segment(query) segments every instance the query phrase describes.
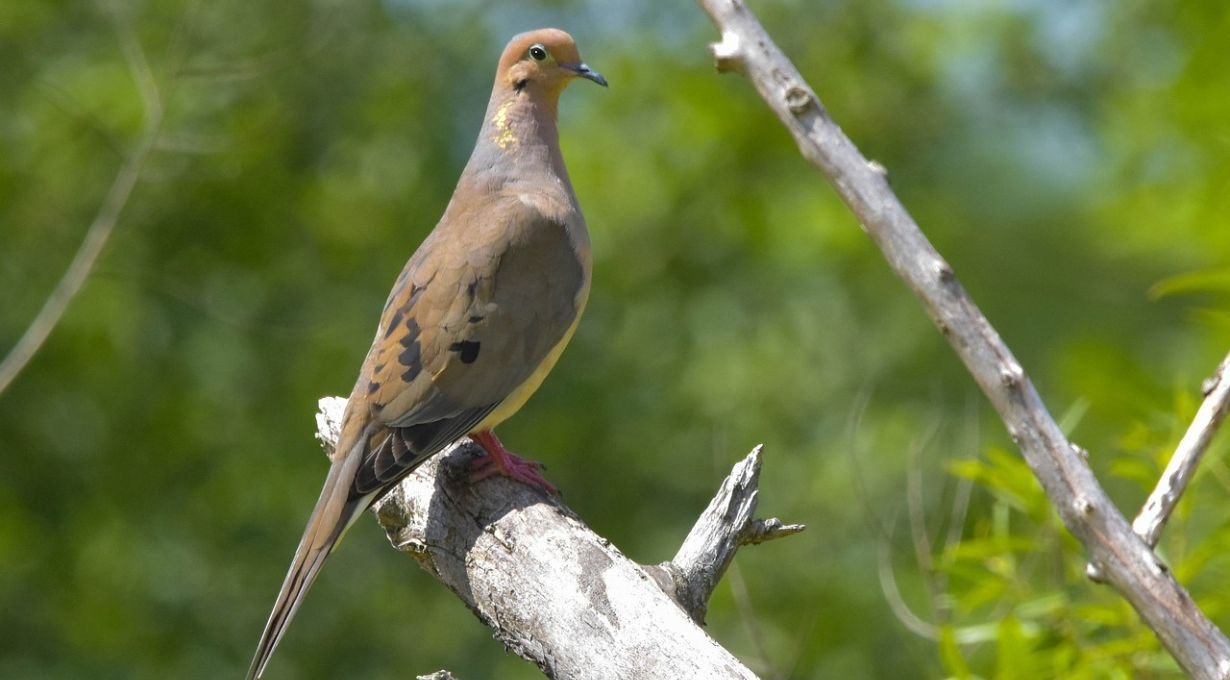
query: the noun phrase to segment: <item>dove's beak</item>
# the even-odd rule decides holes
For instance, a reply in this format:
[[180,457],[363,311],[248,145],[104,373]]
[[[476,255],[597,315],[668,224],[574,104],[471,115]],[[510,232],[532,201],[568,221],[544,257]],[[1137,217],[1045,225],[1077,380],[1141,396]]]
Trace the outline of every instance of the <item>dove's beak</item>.
[[573,66],[567,67],[572,70],[580,77],[594,82],[604,87],[608,86],[608,83],[604,76],[593,70],[586,63],[580,63]]

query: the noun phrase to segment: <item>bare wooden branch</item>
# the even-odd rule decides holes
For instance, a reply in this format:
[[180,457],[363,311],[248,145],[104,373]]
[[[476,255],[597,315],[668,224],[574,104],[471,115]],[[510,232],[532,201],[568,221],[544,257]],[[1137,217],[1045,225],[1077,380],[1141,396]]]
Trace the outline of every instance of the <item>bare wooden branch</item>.
[[1107,579],[1134,607],[1184,669],[1195,678],[1230,678],[1230,642],[1203,614],[1151,549],[1138,537],[1101,488],[1085,460],[1083,450],[1069,442],[1047,410],[1019,362],[956,279],[953,269],[934,249],[889,187],[883,167],[867,160],[829,116],[816,95],[741,0],[697,0],[717,26],[722,40],[711,48],[719,70],[743,72],[795,139],[801,154],[824,174],[882,251],[889,264],[917,296],[996,409],[1068,529],[1080,540]]
[[1195,471],[1230,409],[1230,353],[1202,387],[1205,398],[1188,429],[1179,443],[1161,478],[1133,523],[1133,530],[1151,547],[1156,546],[1167,521],[1185,490]]
[[[539,490],[501,478],[469,482],[469,463],[482,451],[464,439],[422,465],[372,508],[391,541],[455,593],[508,649],[537,665],[548,677],[573,680],[608,678],[755,678],[752,672],[714,640],[658,585],[664,569],[655,578],[590,529],[558,498],[547,497]],[[689,593],[709,592],[738,544],[767,540],[800,530],[773,520],[753,521],[759,460],[758,450],[737,466],[706,514],[729,526],[709,531],[727,550],[689,549],[672,572],[691,576]],[[345,403],[343,398],[321,399],[317,435],[331,451]],[[720,567],[704,559],[725,559]],[[694,574],[714,574],[711,582]],[[739,508],[729,517],[723,508]],[[673,575],[664,582],[674,588]]]
[[758,501],[758,483],[763,445],[759,445],[736,465],[691,530],[672,560],[647,569],[663,589],[690,614],[697,623],[703,624],[709,598],[729,565],[739,547],[799,533],[806,528],[800,524],[785,524],[776,518],[757,520],[754,516]]

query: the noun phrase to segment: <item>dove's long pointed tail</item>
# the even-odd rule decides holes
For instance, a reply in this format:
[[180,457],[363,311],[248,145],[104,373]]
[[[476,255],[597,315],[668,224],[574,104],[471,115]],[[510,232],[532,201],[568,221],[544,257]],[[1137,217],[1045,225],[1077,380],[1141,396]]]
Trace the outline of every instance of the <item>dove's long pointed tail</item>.
[[[329,554],[348,528],[367,506],[370,497],[350,499],[350,490],[358,464],[362,458],[362,451],[339,451],[306,527],[263,632],[247,675],[248,680],[260,678],[270,658],[296,612],[305,594],[314,581]],[[364,435],[355,442],[354,447],[361,448],[367,442]]]

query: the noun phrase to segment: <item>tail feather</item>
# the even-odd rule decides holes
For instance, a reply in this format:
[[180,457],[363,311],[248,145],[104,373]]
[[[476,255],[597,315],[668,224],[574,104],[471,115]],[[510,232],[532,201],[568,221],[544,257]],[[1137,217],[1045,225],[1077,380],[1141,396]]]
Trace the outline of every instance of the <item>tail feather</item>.
[[[328,556],[350,526],[368,505],[369,497],[350,499],[350,490],[361,455],[346,455],[335,459],[297,549],[260,639],[257,649],[246,677],[251,680],[260,678],[268,662],[295,614],[307,591],[311,586]],[[366,437],[360,437],[354,446],[361,447],[366,444]]]

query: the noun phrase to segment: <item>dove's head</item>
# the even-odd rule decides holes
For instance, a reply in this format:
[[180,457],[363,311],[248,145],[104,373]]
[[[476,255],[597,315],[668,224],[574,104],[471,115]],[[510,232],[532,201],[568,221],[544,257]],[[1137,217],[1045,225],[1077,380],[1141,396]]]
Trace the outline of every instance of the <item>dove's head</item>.
[[517,93],[526,92],[540,96],[557,97],[567,84],[577,78],[583,78],[604,86],[608,85],[606,79],[582,61],[574,40],[568,33],[558,29],[546,28],[519,34],[510,41],[501,57],[497,73],[497,87],[503,87]]

